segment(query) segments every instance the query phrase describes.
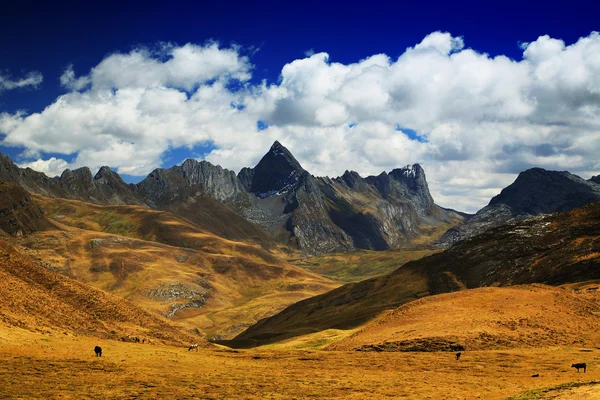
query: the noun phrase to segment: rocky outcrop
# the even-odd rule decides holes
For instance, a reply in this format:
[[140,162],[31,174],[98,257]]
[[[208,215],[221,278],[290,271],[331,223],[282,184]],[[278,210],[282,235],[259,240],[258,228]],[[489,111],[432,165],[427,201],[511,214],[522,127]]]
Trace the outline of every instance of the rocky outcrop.
[[268,152],[250,172],[247,168],[242,176],[246,182],[251,175],[251,180],[248,186],[250,192],[260,198],[270,197],[275,194],[282,194],[296,189],[300,182],[301,178],[306,172],[299,163],[288,150],[276,140]]
[[132,185],[127,185],[119,175],[119,174],[113,171],[107,166],[102,166],[94,177],[93,180],[100,198],[104,199],[107,204],[146,204],[136,197],[133,191]]
[[107,167],[102,167],[94,177],[88,167],[84,167],[73,170],[68,169],[63,172],[60,177],[50,178],[44,174],[28,168],[23,169],[16,166],[10,158],[0,153],[0,179],[20,185],[29,192],[43,195],[49,197],[65,198],[85,201],[97,204],[106,204],[110,205],[117,204],[145,205],[144,201],[135,196],[132,187],[124,182],[117,173],[112,171]]
[[491,199],[488,205],[475,214],[466,224],[451,229],[436,243],[441,246],[448,246],[461,240],[475,236],[491,228],[499,226],[516,219],[557,212],[565,212],[589,203],[600,201],[600,186],[592,180],[587,181],[566,171],[550,171],[540,168],[533,168],[520,173],[514,183],[502,190],[500,194]]
[[37,231],[43,230],[51,224],[47,221],[40,206],[33,201],[30,194],[18,185],[2,181],[0,181],[0,229],[12,236],[17,237],[22,237]]
[[135,186],[135,190],[137,197],[145,200],[154,207],[162,207],[170,203],[184,199],[189,196],[195,196],[201,194],[205,194],[221,202],[233,202],[247,200],[248,194],[234,172],[204,161],[199,162],[189,158],[180,166],[175,166],[168,169],[157,169],[150,173],[145,179]]
[[592,176],[590,180],[592,182],[598,184],[600,184],[600,175],[595,175],[597,176]]
[[294,244],[306,252],[315,254],[328,252],[353,250],[357,248],[379,250],[401,247],[420,235],[419,227],[425,223],[435,224],[454,218],[462,218],[452,211],[442,209],[434,204],[428,188],[424,171],[418,164],[383,173],[376,177],[363,178],[355,171],[347,171],[340,177],[334,179],[314,177],[308,173],[285,147],[276,141],[255,168],[243,168],[238,175],[238,179],[255,197],[255,201],[242,210],[247,218],[263,226],[275,236]]

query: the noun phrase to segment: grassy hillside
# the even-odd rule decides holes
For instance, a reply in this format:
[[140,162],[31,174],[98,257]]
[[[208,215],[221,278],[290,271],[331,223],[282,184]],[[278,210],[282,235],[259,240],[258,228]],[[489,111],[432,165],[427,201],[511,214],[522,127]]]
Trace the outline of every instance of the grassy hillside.
[[92,230],[97,230],[127,236],[157,241],[178,246],[189,244],[181,242],[178,232],[163,232],[155,228],[156,221],[177,221],[193,231],[200,231],[232,240],[258,245],[266,249],[276,248],[276,243],[262,228],[249,222],[229,207],[207,196],[202,197],[187,201],[174,202],[167,211],[151,209],[145,207],[132,205],[102,206],[81,201],[58,198],[50,198],[34,194],[35,199],[41,204],[49,217],[75,227]]
[[21,249],[36,259],[40,265],[122,297],[200,331],[208,336],[228,337],[237,333],[259,319],[269,316],[295,302],[331,289],[338,285],[327,279],[290,264],[281,258],[277,250],[268,251],[258,244],[250,244],[224,239],[202,229],[192,222],[165,211],[158,211],[136,206],[99,206],[79,201],[36,197],[43,204],[46,213],[60,229],[37,232],[18,240]]
[[415,249],[413,250],[396,250],[378,251],[358,250],[351,252],[327,254],[311,257],[299,257],[288,260],[293,264],[340,282],[356,282],[373,277],[388,274],[394,271],[406,263],[439,252],[439,250],[423,249]]
[[448,350],[452,347],[464,347],[467,351],[480,350],[535,347],[564,346],[594,347],[600,340],[600,294],[598,290],[599,282],[591,282],[576,289],[563,287],[558,288],[538,284],[499,288],[479,288],[423,298],[386,312],[348,337],[331,345],[329,349],[342,350],[385,351],[425,351]]
[[236,337],[237,342],[228,344],[237,346],[250,346],[271,343],[298,336],[330,329],[352,329],[375,317],[381,312],[429,295],[487,286],[503,286],[536,282],[557,285],[573,282],[600,279],[600,203],[593,203],[570,212],[521,220],[515,223],[494,229],[476,237],[459,243],[447,250],[406,264],[391,274],[343,286],[332,291],[294,304],[279,314],[261,321]]
[[58,332],[67,335],[77,334],[102,338],[118,339],[128,335],[132,335],[153,340],[163,340],[174,343],[206,342],[197,336],[185,331],[183,327],[175,325],[164,319],[144,310],[125,300],[49,270],[40,266],[29,257],[18,252],[3,237],[0,242],[0,323],[3,328],[19,328],[42,333]]

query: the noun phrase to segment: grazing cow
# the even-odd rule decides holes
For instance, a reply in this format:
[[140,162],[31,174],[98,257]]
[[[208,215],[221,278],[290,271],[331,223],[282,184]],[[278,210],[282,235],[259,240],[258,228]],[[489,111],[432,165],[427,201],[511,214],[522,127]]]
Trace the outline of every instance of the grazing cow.
[[533,378],[539,377],[540,376],[539,373],[535,373],[537,374],[533,374],[532,377]]
[[198,351],[198,349],[199,345],[197,344],[191,344],[188,349],[188,351],[190,351],[194,349],[196,349],[197,353]]
[[102,355],[102,348],[98,346],[95,346],[94,351],[97,357],[101,357]]
[[456,360],[459,360],[461,356],[461,352],[457,352],[459,353],[456,353]]
[[584,371],[585,374],[586,370],[586,366],[587,367],[586,363],[576,363],[571,365],[572,368],[576,368],[578,373],[579,371],[579,370],[581,367]]

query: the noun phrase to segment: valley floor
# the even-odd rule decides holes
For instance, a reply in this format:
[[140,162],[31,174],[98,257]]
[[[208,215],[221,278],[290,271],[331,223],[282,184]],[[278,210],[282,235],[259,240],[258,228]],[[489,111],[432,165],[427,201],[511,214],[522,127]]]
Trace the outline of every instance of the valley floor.
[[[0,398],[61,398],[65,399],[102,398],[174,398],[181,399],[204,398],[212,399],[229,398],[263,399],[274,398],[376,398],[449,399],[532,399],[544,398],[583,399],[600,399],[600,349],[562,348],[520,349],[501,351],[465,351],[460,361],[456,361],[453,353],[414,353],[266,350],[234,350],[219,348],[188,352],[186,348],[169,346],[128,343],[52,333],[43,335],[15,328],[1,328],[0,333]],[[577,373],[570,364],[584,361],[589,365],[587,373]],[[96,344],[103,348],[103,357],[95,358],[93,350]]]

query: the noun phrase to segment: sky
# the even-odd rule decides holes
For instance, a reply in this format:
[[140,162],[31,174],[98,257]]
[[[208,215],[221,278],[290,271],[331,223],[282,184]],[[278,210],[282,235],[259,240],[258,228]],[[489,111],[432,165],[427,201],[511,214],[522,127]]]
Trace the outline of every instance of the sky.
[[129,182],[138,182],[156,167],[169,167],[189,158],[204,159],[232,170],[255,165],[276,139],[286,146],[311,174],[336,177],[351,169],[365,176],[415,163],[423,165],[434,200],[442,206],[469,212],[477,211],[525,169],[533,167],[569,171],[587,179],[600,173],[600,3],[574,1],[558,4],[506,1],[487,8],[483,2],[367,2],[354,7],[348,2],[207,2],[107,2],[87,7],[78,2],[61,2],[43,5],[26,0],[3,6],[0,16],[0,152],[8,155],[18,164],[55,176],[67,168],[110,166]]

